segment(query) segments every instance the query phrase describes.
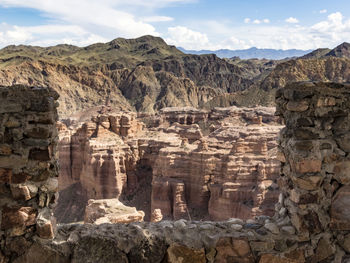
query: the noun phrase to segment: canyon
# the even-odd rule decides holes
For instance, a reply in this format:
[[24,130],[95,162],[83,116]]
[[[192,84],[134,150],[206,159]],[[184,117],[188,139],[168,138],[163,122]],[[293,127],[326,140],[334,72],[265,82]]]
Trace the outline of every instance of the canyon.
[[[155,239],[161,237],[168,259],[178,252],[192,254],[192,249],[177,246],[184,232],[192,233],[189,243],[203,231],[205,247],[201,243],[201,256],[210,257],[209,249],[215,247],[213,257],[221,258],[220,252],[237,245],[236,241],[225,240],[226,234],[244,236],[240,242],[262,262],[275,258],[270,253],[288,258],[291,251],[298,255],[298,251],[311,262],[331,262],[336,258],[348,258],[350,237],[348,231],[349,212],[346,205],[349,199],[347,154],[349,150],[348,134],[348,86],[339,84],[350,80],[349,44],[345,43],[332,50],[316,50],[300,58],[287,59],[282,61],[260,60],[221,59],[213,55],[186,55],[158,38],[147,36],[137,39],[117,39],[104,44],[100,43],[83,48],[66,45],[45,48],[22,46],[10,46],[0,51],[0,85],[25,84],[33,87],[14,86],[4,89],[3,98],[11,98],[1,106],[3,144],[0,151],[2,160],[0,174],[3,209],[0,235],[8,237],[0,245],[7,257],[19,247],[36,235],[43,239],[54,238],[56,231],[55,220],[50,213],[53,208],[60,228],[59,241],[75,242],[75,246],[85,251],[98,243],[94,239],[85,247],[84,238],[89,238],[94,229],[104,233],[101,238],[107,240],[111,229],[133,237],[135,230],[119,224],[112,226],[107,223],[156,222],[160,224],[141,223],[130,226],[140,229],[142,243],[149,230]],[[305,82],[289,85],[281,91],[281,87],[294,81],[322,80],[327,83]],[[276,113],[287,121],[287,128],[275,114],[272,106],[277,105],[280,111]],[[59,130],[58,153],[56,149],[56,133],[54,122]],[[124,247],[122,254],[132,258],[132,252]],[[57,105],[60,120],[57,124],[56,110]],[[63,224],[83,221],[87,224]],[[30,253],[38,253],[34,244]],[[304,262],[296,257],[290,262]],[[41,91],[40,85],[51,87]],[[42,94],[42,101],[34,94]],[[79,229],[84,229],[88,234],[81,233]]]
[[[350,117],[349,108],[349,85],[337,83],[322,83],[304,82],[290,84],[276,93],[276,114],[285,125],[279,135],[276,157],[281,168],[277,179],[280,189],[273,216],[263,215],[247,220],[235,218],[220,222],[179,219],[175,221],[161,220],[163,211],[159,208],[152,210],[152,220],[159,223],[131,222],[146,214],[120,204],[116,199],[89,200],[85,220],[87,224],[57,224],[52,212],[56,205],[59,173],[57,145],[58,141],[56,101],[59,95],[50,89],[18,86],[0,88],[0,119],[3,124],[0,131],[2,140],[0,161],[0,238],[0,261],[17,263],[56,262],[170,262],[255,262],[300,263],[304,262],[327,263],[344,263],[350,260],[349,191],[349,130]],[[191,108],[166,109],[156,117],[148,114],[142,114],[145,125],[137,125],[139,116],[133,117],[124,112],[113,113],[106,108],[101,108],[89,127],[86,120],[77,129],[83,128],[79,136],[85,133],[96,139],[108,129],[122,138],[129,133],[132,137],[146,129],[162,129],[171,141],[171,135],[165,131],[174,124],[179,131],[181,125],[190,126],[206,118],[211,121],[223,120],[223,124],[230,123],[226,118],[241,120],[240,130],[274,125],[270,121],[281,122],[266,108],[261,108],[252,114],[252,109],[234,108],[216,109],[208,113]],[[198,143],[196,132],[187,129],[181,134],[192,134],[191,139],[186,136],[180,141],[183,146],[197,144],[198,151],[211,152],[210,134],[214,132],[216,138],[224,138],[221,128],[206,135],[207,129],[202,128],[202,137]],[[266,143],[253,143],[241,134],[244,139],[231,148],[232,155],[245,155],[251,151],[261,154],[269,151],[270,140],[266,139]],[[182,189],[188,189],[185,184],[176,184],[174,189],[180,209],[175,212],[180,213],[189,202]],[[103,179],[109,182],[105,186],[109,193],[119,193],[120,188],[107,187],[118,180]],[[256,168],[260,175],[268,174],[268,166],[259,164]],[[76,119],[64,124],[68,129],[78,123]],[[116,216],[121,209],[128,212],[124,217]],[[117,219],[127,224],[115,224]],[[59,122],[58,127],[65,128]],[[95,155],[95,160],[102,160]],[[103,116],[114,116],[107,119]]]
[[251,108],[240,108],[236,107],[218,108],[209,111],[188,107],[164,108],[155,114],[120,111],[107,106],[100,106],[73,116],[58,123],[59,137],[58,145],[60,165],[59,187],[60,195],[55,213],[59,222],[83,221],[85,207],[89,199],[118,199],[123,205],[135,207],[140,214],[144,213],[144,220],[149,221],[188,219],[189,220],[224,220],[234,217],[247,219],[262,215],[272,215],[280,191],[276,181],[279,174],[280,166],[277,157],[277,136],[282,126],[278,118],[274,116],[274,108],[263,107]]

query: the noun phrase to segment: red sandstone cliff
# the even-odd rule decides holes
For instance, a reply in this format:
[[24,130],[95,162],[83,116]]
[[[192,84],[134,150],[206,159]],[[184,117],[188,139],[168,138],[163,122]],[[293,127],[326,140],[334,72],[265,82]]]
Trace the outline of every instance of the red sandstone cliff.
[[67,210],[74,208],[74,204],[65,209],[61,208],[66,204],[65,196],[72,185],[80,184],[83,199],[104,199],[119,198],[124,204],[131,205],[145,212],[145,219],[150,220],[151,213],[157,212],[157,217],[176,219],[180,218],[222,220],[232,217],[250,218],[256,215],[272,213],[279,192],[276,181],[279,171],[279,163],[276,159],[276,139],[281,126],[273,115],[273,108],[259,108],[253,109],[232,107],[230,108],[218,108],[209,112],[192,108],[165,108],[157,115],[114,112],[110,109],[104,108],[89,121],[80,121],[84,118],[77,118],[66,125],[60,123],[60,160],[61,166],[60,185],[62,202],[57,211],[58,219],[63,214],[67,215]]

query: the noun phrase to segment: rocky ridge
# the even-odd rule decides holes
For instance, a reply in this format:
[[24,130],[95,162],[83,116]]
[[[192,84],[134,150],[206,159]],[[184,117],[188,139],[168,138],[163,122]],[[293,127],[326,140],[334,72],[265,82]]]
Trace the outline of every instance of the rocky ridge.
[[204,103],[219,94],[246,89],[252,81],[242,75],[244,69],[219,58],[214,55],[186,55],[172,46],[167,45],[160,37],[144,36],[136,39],[125,39],[119,38],[107,43],[98,43],[82,48],[69,45],[59,45],[47,48],[27,46],[8,46],[0,51],[0,85],[23,84],[33,86],[47,86],[57,91],[60,95],[60,104],[59,109],[60,117],[64,118],[77,112],[101,105],[110,105],[116,108],[125,110],[153,112],[168,106],[190,106],[199,107]]
[[82,48],[70,45],[59,45],[47,48],[32,46],[9,46],[0,50],[0,85],[26,84],[24,85],[51,87],[60,94],[60,106],[58,110],[61,118],[66,118],[78,112],[98,106],[105,105],[122,110],[154,113],[165,107],[187,106],[210,109],[235,105],[252,107],[257,105],[274,106],[274,98],[275,90],[292,81],[328,81],[345,82],[349,81],[349,43],[343,43],[332,50],[318,49],[300,58],[290,58],[282,60],[251,59],[241,60],[236,58],[228,59],[220,59],[215,54],[200,55],[184,54],[173,46],[169,46],[160,37],[144,36],[136,39],[118,38],[107,43],[98,43]]
[[250,107],[259,105],[268,106],[275,106],[275,93],[277,89],[284,87],[288,83],[300,81],[320,81],[346,83],[350,81],[350,57],[349,53],[350,47],[350,43],[344,43],[332,49],[321,48],[313,51],[299,58],[294,58],[276,61],[258,60],[251,59],[247,60],[242,60],[235,58],[228,60],[232,63],[245,69],[249,73],[250,79],[254,82],[248,88],[238,92],[221,94],[204,103],[203,107],[208,109],[219,106],[224,107],[233,105],[246,106]]

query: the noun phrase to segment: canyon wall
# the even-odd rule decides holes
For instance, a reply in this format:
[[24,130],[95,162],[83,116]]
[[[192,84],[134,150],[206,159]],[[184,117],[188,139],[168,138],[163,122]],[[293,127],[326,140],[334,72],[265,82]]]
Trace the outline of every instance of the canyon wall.
[[127,205],[135,206],[146,213],[145,219],[150,220],[151,215],[156,209],[163,219],[198,219],[223,220],[233,217],[252,218],[260,214],[272,215],[279,191],[276,182],[279,172],[279,163],[276,158],[277,134],[282,127],[275,116],[273,108],[218,108],[211,111],[199,110],[191,107],[179,108],[165,108],[157,115],[141,113],[119,112],[107,107],[101,107],[89,121],[81,121],[81,116],[71,120],[66,120],[67,125],[59,122],[60,140],[59,146],[60,158],[60,197],[56,213],[58,220],[66,222],[82,220],[84,207],[89,199],[104,199],[115,198]]
[[127,183],[127,169],[133,171],[137,158],[137,152],[132,149],[122,138],[134,135],[142,129],[142,123],[136,121],[136,113],[118,113],[111,115],[100,115],[93,117],[90,121],[77,124],[73,123],[69,128],[63,123],[58,123],[58,127],[60,138],[59,148],[60,168],[59,187],[61,191],[58,206],[56,209],[56,216],[60,222],[81,221],[88,199],[117,199],[126,188],[128,182],[132,189],[133,176],[130,171]]
[[[54,168],[55,149],[51,152],[52,158],[37,159],[50,152],[43,150],[45,154],[29,150],[27,162],[7,162],[15,157],[2,152],[1,177],[2,201],[6,200],[7,206],[1,205],[1,245],[0,262],[30,263],[39,262],[57,263],[80,262],[193,262],[252,262],[300,263],[304,262],[327,263],[345,263],[350,261],[350,221],[348,204],[350,195],[349,190],[348,155],[350,151],[349,142],[350,98],[349,85],[330,83],[309,83],[290,84],[277,92],[277,114],[283,118],[286,124],[280,135],[278,150],[278,157],[281,161],[282,169],[278,180],[281,190],[275,209],[276,213],[272,216],[259,216],[249,220],[234,218],[221,222],[176,220],[153,223],[142,222],[127,224],[71,224],[58,226],[57,232],[47,231],[52,229],[52,221],[46,220],[42,210],[50,214],[52,206],[40,202],[58,190],[50,187],[52,178],[35,181],[37,175],[33,172],[32,168],[43,168],[43,164],[49,164],[48,168]],[[27,122],[26,114],[33,116],[31,111],[44,101],[53,101],[49,93],[34,91],[40,97],[40,103],[27,103],[29,97],[38,102],[38,96],[29,96],[26,89],[15,95],[16,101],[4,103],[8,107],[1,109],[5,116],[11,115],[22,124]],[[30,185],[41,184],[40,191],[30,199],[18,199],[17,191],[13,190],[18,186],[27,186],[26,182]],[[6,142],[17,157],[17,149],[28,149],[24,146],[17,148],[27,135]],[[46,142],[56,141],[53,125],[45,124],[52,128]],[[18,98],[26,102],[21,104],[26,110],[17,112]],[[18,169],[23,169],[28,177],[18,174]],[[6,125],[16,129],[13,122],[8,120]],[[6,92],[0,97],[8,99],[10,94]],[[178,184],[175,190],[181,190],[182,185]],[[2,172],[8,168],[13,171]],[[28,180],[24,183],[19,181],[24,179]],[[4,135],[10,131],[5,129]],[[24,97],[17,96],[25,93]]]

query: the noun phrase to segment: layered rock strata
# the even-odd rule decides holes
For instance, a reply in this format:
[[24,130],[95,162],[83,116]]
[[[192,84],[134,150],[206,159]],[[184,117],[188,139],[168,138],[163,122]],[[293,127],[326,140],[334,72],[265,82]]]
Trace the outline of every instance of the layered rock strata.
[[[233,218],[224,222],[203,222],[182,220],[148,223],[86,225],[72,224],[59,226],[55,240],[45,240],[27,235],[20,237],[4,250],[3,243],[8,244],[9,240],[13,240],[9,232],[5,231],[6,238],[2,239],[0,258],[2,262],[30,263],[35,262],[156,262],[255,262],[264,263],[268,262],[287,263],[316,262],[314,263],[329,262],[344,263],[350,260],[349,238],[350,234],[348,212],[348,206],[344,205],[348,199],[348,183],[346,169],[347,142],[350,110],[350,101],[349,85],[329,83],[299,83],[288,86],[277,93],[277,113],[283,117],[287,125],[281,134],[279,144],[279,158],[282,162],[282,171],[280,179],[281,192],[276,207],[274,217],[259,216],[252,220]],[[37,220],[42,217],[35,215],[31,217]],[[16,197],[8,195],[9,202]],[[332,147],[325,147],[324,143],[329,143]],[[300,132],[300,129],[308,132]]]
[[[205,111],[192,108],[165,108],[157,115],[126,113],[115,112],[109,108],[104,108],[89,121],[84,121],[79,124],[79,118],[67,122],[68,126],[60,122],[60,151],[61,173],[60,180],[61,200],[65,200],[64,196],[71,192],[64,190],[77,183],[81,185],[84,198],[77,199],[95,199],[118,198],[128,205],[135,206],[146,213],[146,221],[150,219],[155,210],[160,209],[161,217],[165,219],[200,219],[223,220],[232,217],[252,218],[257,215],[264,214],[273,215],[273,207],[279,193],[276,181],[279,171],[279,163],[276,158],[277,135],[282,126],[274,115],[274,109],[261,107],[255,109],[230,107],[231,108],[217,108],[211,111]],[[68,220],[67,212],[70,208],[75,211],[74,204],[64,201],[59,203],[57,215],[60,220]]]
[[181,209],[181,218],[191,219],[186,209],[190,208],[195,215],[205,217],[208,213],[210,220],[222,220],[234,217],[251,218],[262,213],[273,214],[273,205],[276,201],[279,192],[276,182],[279,171],[279,164],[275,157],[276,136],[281,126],[273,126],[261,127],[252,125],[247,127],[229,127],[215,131],[207,137],[196,143],[164,148],[159,151],[158,157],[153,167],[152,198],[152,210],[158,208],[162,210],[163,216],[175,216],[177,209]]
[[[72,127],[68,128],[63,123],[59,123],[60,138],[59,151],[61,164],[60,169],[59,185],[62,194],[59,200],[65,200],[58,205],[56,215],[60,221],[68,222],[78,217],[73,213],[69,215],[69,210],[74,209],[77,203],[69,203],[65,199],[65,195],[72,195],[73,188],[69,191],[63,191],[72,185],[78,183],[82,189],[77,199],[84,199],[85,203],[89,199],[108,199],[119,198],[125,188],[128,182],[132,188],[134,177],[129,173],[129,180],[127,183],[127,169],[134,170],[135,162],[137,153],[122,139],[125,137],[132,136],[136,133],[142,130],[142,124],[136,121],[136,114],[132,113],[123,113],[125,114],[102,115],[93,117],[91,121],[83,123],[76,128]],[[82,219],[83,211],[79,210],[78,218]]]

